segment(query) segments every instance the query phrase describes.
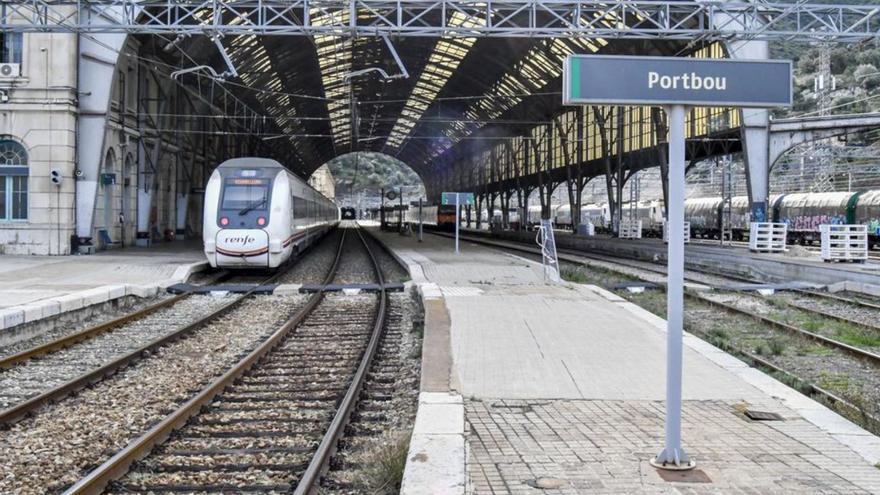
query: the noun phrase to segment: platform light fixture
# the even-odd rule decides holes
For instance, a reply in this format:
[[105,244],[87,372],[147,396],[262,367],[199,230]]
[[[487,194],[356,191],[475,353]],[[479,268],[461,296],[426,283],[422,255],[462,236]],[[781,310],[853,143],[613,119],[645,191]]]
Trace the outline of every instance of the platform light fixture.
[[53,185],[57,187],[61,187],[63,180],[63,176],[61,170],[57,168],[53,168],[50,172],[50,179]]

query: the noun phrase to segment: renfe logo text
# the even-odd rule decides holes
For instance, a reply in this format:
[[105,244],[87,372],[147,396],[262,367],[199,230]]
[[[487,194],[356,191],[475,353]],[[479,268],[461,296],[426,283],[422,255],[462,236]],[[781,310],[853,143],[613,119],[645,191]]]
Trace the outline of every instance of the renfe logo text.
[[719,77],[709,76],[703,77],[693,72],[674,76],[662,75],[656,72],[648,72],[648,85],[650,90],[656,87],[663,89],[709,90],[714,90],[723,91],[727,89],[727,81],[726,77]]
[[251,243],[257,240],[253,237],[249,236],[240,236],[238,237],[228,237],[224,238],[224,242],[228,244],[239,244],[246,245]]

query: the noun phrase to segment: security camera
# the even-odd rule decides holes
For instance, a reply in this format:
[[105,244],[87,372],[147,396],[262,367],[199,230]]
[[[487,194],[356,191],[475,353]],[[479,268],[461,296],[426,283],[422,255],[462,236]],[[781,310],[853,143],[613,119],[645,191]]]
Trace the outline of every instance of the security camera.
[[9,95],[7,90],[0,90],[0,103],[7,103],[9,100]]
[[85,174],[84,173],[81,169],[76,169],[75,172],[75,176],[77,177],[81,177]]

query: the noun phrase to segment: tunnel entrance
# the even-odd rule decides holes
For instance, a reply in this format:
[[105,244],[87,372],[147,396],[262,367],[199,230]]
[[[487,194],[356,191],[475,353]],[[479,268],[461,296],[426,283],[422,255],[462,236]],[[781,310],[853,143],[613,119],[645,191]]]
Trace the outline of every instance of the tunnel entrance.
[[352,207],[362,213],[377,209],[381,204],[390,202],[387,193],[393,191],[394,203],[398,205],[401,201],[406,205],[420,199],[427,202],[425,186],[417,173],[403,162],[389,155],[375,152],[351,152],[332,159],[316,171],[309,180],[314,188],[318,177],[324,173],[329,173],[334,185],[334,197],[339,207]]

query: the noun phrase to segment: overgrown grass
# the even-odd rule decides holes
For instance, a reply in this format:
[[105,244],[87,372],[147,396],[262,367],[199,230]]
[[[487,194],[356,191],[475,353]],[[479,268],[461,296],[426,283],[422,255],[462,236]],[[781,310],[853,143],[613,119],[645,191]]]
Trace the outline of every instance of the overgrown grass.
[[852,386],[852,382],[850,377],[844,373],[831,372],[822,370],[819,374],[817,381],[818,386],[825,389],[841,390],[848,391]]
[[[800,324],[801,327],[806,330],[814,333],[822,329],[822,325],[820,321],[815,319],[804,319]],[[795,323],[798,323],[797,319],[795,319]]]
[[717,327],[712,327],[707,333],[708,341],[712,344],[721,349],[725,349],[729,348],[730,344],[730,335],[725,329]]
[[786,346],[785,342],[781,339],[775,338],[770,340],[768,344],[769,352],[774,356],[780,356],[784,353]]
[[664,319],[667,317],[667,308],[666,293],[661,290],[647,290],[639,294],[623,293],[624,291],[619,291],[621,296],[626,298],[652,313]]
[[408,454],[410,439],[410,433],[396,437],[388,438],[387,441],[367,455],[364,460],[364,481],[367,488],[367,493],[379,495],[386,495],[399,494]]
[[819,344],[816,344],[806,347],[799,348],[798,355],[805,355],[828,356],[834,354],[835,350],[827,346]]
[[564,280],[575,283],[584,284],[592,283],[592,279],[585,272],[582,267],[562,266],[560,271],[560,275]]
[[597,285],[605,288],[624,282],[637,281],[637,278],[624,275],[596,266],[590,266],[578,265],[567,263],[562,263],[560,267],[560,276],[565,280],[573,283]]
[[863,348],[880,348],[880,332],[869,330],[862,327],[845,322],[837,321],[828,318],[818,317],[801,310],[784,310],[772,312],[770,318],[797,326],[812,333],[820,333],[850,345]]
[[880,347],[880,336],[874,332],[850,328],[846,328],[837,332],[837,336],[840,341],[853,346],[862,347]]
[[810,395],[813,391],[812,386],[806,382],[787,373],[783,373],[774,370],[770,370],[766,372],[782,383],[792,388],[805,395]]
[[785,309],[789,306],[786,301],[778,297],[771,297],[767,299],[768,304],[778,309]]

